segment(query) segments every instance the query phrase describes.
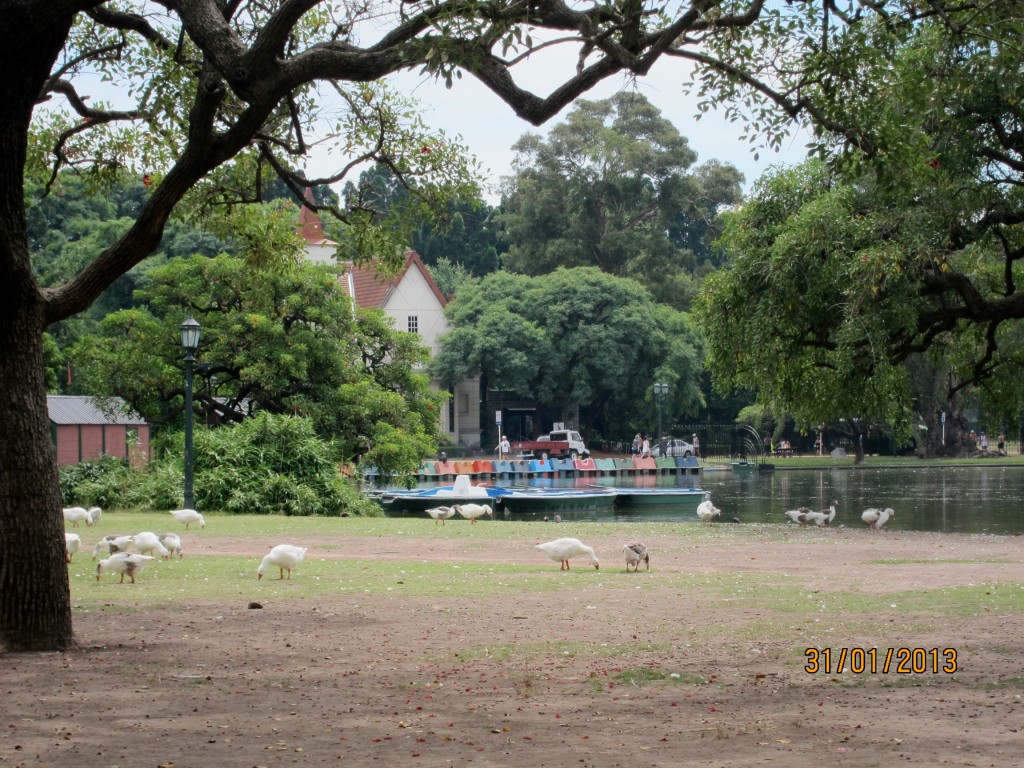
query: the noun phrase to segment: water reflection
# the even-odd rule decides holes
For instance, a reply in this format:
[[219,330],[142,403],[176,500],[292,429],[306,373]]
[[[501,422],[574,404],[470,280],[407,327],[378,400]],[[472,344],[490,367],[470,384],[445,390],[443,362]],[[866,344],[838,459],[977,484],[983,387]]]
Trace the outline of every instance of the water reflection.
[[1024,467],[937,467],[912,469],[862,469],[781,471],[742,476],[727,472],[704,472],[702,486],[712,492],[712,499],[726,513],[736,514],[746,521],[784,522],[783,511],[800,506],[826,509],[833,498],[839,501],[836,523],[852,527],[861,526],[860,514],[866,507],[893,507],[897,515],[885,526],[892,529],[1003,534],[1024,532]]
[[[803,506],[825,511],[833,499],[839,501],[835,526],[864,527],[859,515],[867,507],[892,507],[897,515],[886,525],[886,529],[1000,534],[1024,533],[1024,467],[986,467],[982,466],[902,469],[836,469],[759,472],[704,471],[701,475],[667,476],[551,478],[547,477],[491,480],[488,484],[509,487],[668,486],[701,487],[711,492],[711,500],[723,511],[722,522],[737,516],[743,522],[787,523],[783,511]],[[697,520],[691,509],[681,510],[665,507],[609,511],[596,518],[592,513],[584,518],[623,521],[666,521]]]

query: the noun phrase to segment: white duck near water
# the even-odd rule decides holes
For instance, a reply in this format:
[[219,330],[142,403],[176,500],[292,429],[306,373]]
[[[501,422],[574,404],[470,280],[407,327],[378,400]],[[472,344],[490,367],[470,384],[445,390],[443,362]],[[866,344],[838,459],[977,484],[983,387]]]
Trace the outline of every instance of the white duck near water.
[[634,566],[633,571],[637,571],[641,562],[645,563],[647,571],[650,569],[649,560],[649,553],[647,548],[643,543],[635,542],[630,544],[624,545],[623,549],[626,565],[627,573],[630,569],[630,565]]
[[593,549],[575,538],[560,538],[555,540],[535,545],[553,560],[561,563],[561,570],[570,570],[569,559],[581,555],[587,555],[597,571],[599,568],[599,561]]
[[179,559],[183,558],[183,551],[180,537],[176,534],[172,533],[166,533],[159,536],[160,543],[167,549],[169,553],[168,557],[176,554]]
[[797,509],[787,511],[783,514],[793,522],[799,524],[800,527],[807,527],[809,517],[807,516],[814,514],[812,509],[805,507],[801,507]]
[[715,517],[719,516],[721,514],[721,510],[715,507],[710,500],[704,500],[697,508],[696,513],[702,524],[713,522]]
[[464,517],[470,520],[471,523],[476,523],[476,519],[484,515],[493,516],[493,512],[490,506],[472,503],[468,504],[453,505],[452,509]]
[[94,524],[88,510],[82,507],[63,508],[63,514],[65,521],[71,523],[73,527],[78,528],[80,522],[85,522],[88,527]]
[[272,548],[268,554],[264,556],[257,571],[258,580],[262,579],[264,573],[271,567],[278,567],[280,572],[279,579],[283,579],[286,570],[290,580],[292,569],[304,558],[307,548],[286,544],[281,544]]
[[813,522],[817,527],[829,527],[831,523],[834,519],[836,514],[836,509],[838,502],[834,500],[828,510],[812,512],[808,512],[805,520],[809,523]]
[[205,528],[205,521],[203,515],[197,511],[192,509],[183,509],[179,510],[173,510],[169,512],[178,522],[184,524],[187,531],[191,523],[199,523],[201,528]]
[[81,540],[79,535],[74,533],[65,533],[66,557],[66,561],[71,564],[74,554],[80,550],[81,546]]
[[135,583],[135,575],[141,571],[148,562],[157,559],[152,556],[132,553],[119,552],[97,563],[96,578],[99,582],[102,571],[111,571],[120,573],[120,584],[126,575],[131,579],[131,583]]
[[446,520],[454,516],[455,512],[454,507],[448,506],[441,506],[425,510],[429,516],[435,520],[435,525],[439,521],[443,526]]
[[134,540],[132,536],[109,534],[104,537],[95,545],[92,557],[95,561],[101,552],[106,552],[112,554],[121,553],[128,549],[132,544]]
[[161,541],[159,536],[152,532],[139,532],[133,537],[135,546],[137,551],[142,554],[151,554],[162,559],[166,559],[171,554]]
[[861,516],[864,523],[872,530],[881,530],[890,518],[894,517],[895,513],[892,508],[885,508],[884,510],[876,508],[871,508],[864,510]]

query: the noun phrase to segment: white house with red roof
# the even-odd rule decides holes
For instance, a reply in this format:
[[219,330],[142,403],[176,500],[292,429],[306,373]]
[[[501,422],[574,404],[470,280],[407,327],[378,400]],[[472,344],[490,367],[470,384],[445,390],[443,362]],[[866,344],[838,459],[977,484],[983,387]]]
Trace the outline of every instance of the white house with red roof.
[[[396,275],[390,276],[378,272],[372,264],[355,265],[347,262],[339,279],[346,292],[360,308],[378,308],[393,319],[396,329],[418,334],[433,356],[439,352],[438,338],[449,329],[444,313],[447,301],[417,253],[411,250],[406,252],[403,265]],[[476,448],[481,444],[481,419],[479,403],[479,377],[459,381],[451,392],[448,407],[440,414],[440,428],[451,443]],[[302,205],[297,230],[306,242],[307,260],[317,263],[336,263],[336,243],[326,238],[318,213]],[[306,200],[312,200],[308,190]]]

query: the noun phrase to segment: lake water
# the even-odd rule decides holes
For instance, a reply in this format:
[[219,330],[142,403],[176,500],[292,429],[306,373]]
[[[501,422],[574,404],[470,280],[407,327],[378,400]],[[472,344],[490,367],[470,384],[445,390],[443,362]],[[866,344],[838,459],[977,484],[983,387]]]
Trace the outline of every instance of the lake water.
[[[838,501],[835,525],[863,527],[859,514],[868,507],[892,507],[897,514],[885,527],[898,530],[1008,534],[1024,533],[1024,467],[981,467],[962,467],[790,470],[760,472],[706,471],[699,476],[653,476],[564,480],[539,479],[528,481],[528,485],[561,486],[600,485],[697,486],[709,491],[713,502],[723,511],[722,520],[738,517],[742,522],[788,523],[783,512],[803,506],[818,510],[826,510],[833,499]],[[615,520],[697,520],[693,514],[660,507],[641,511],[619,510],[614,515]],[[512,484],[493,480],[494,485]]]

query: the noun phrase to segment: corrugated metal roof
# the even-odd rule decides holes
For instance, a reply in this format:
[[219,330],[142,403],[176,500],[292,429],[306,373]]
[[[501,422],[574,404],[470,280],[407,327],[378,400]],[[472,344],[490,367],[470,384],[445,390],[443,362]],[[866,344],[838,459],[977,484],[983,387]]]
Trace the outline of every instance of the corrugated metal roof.
[[146,423],[142,418],[132,412],[121,398],[95,398],[91,396],[69,396],[51,395],[46,397],[50,421],[59,424],[104,424],[137,425]]

